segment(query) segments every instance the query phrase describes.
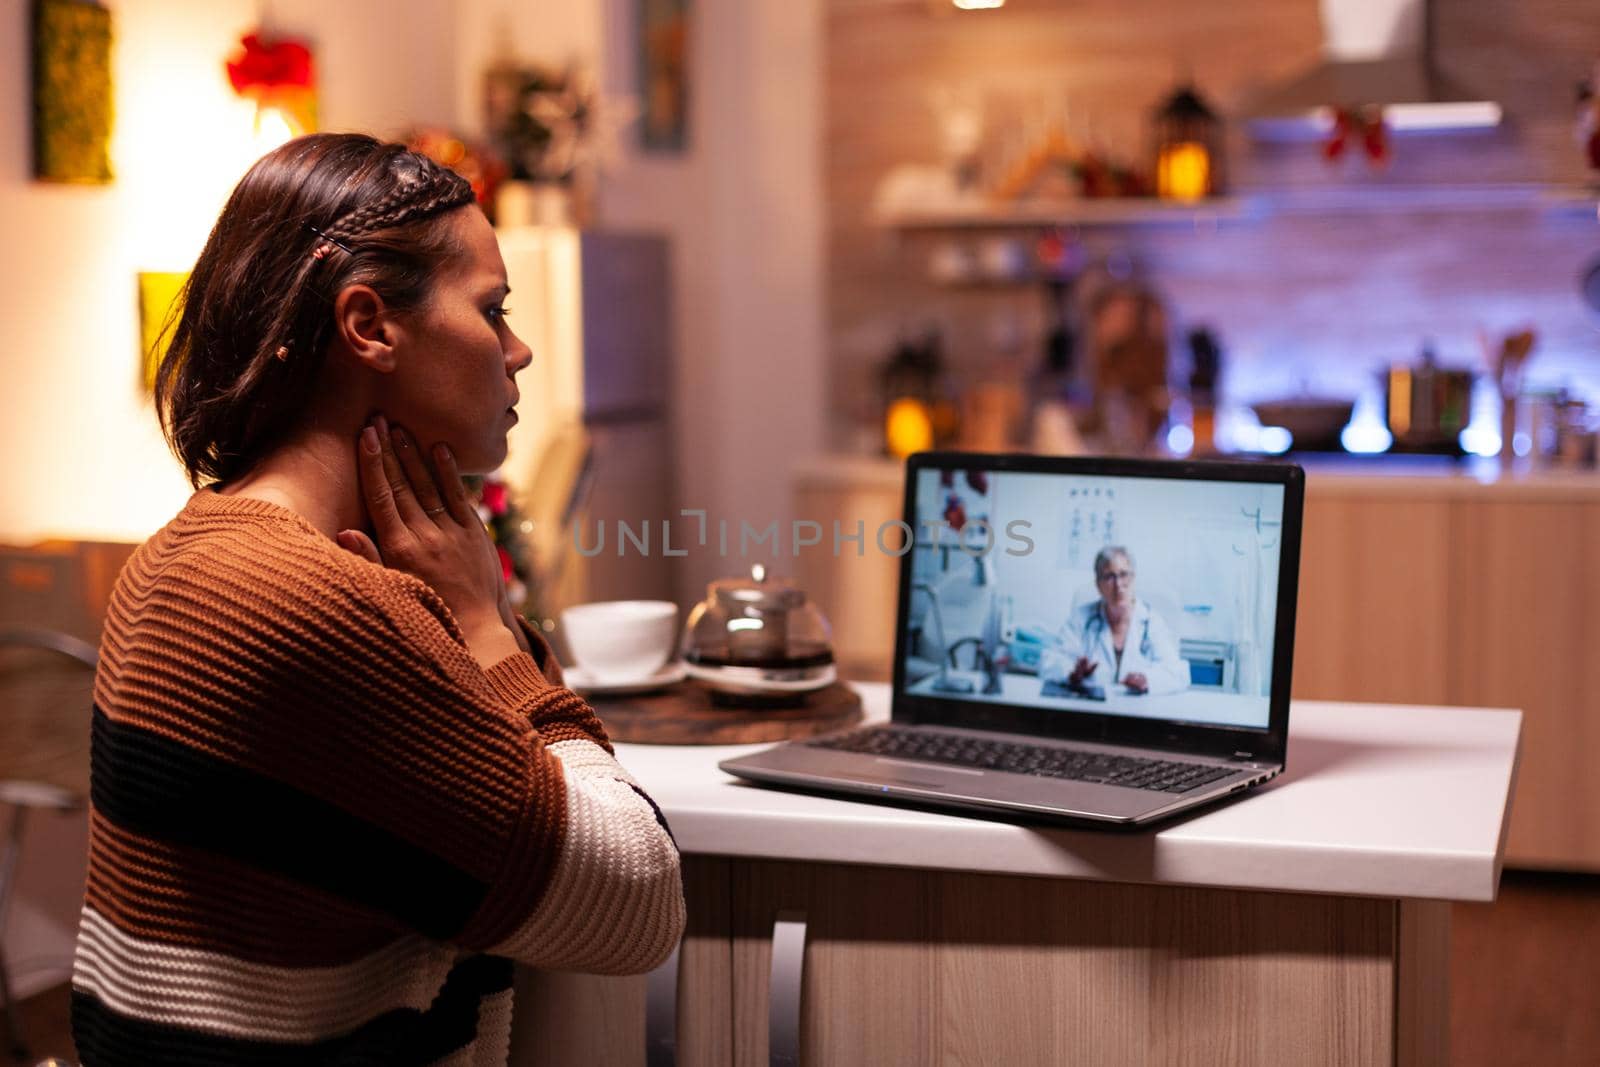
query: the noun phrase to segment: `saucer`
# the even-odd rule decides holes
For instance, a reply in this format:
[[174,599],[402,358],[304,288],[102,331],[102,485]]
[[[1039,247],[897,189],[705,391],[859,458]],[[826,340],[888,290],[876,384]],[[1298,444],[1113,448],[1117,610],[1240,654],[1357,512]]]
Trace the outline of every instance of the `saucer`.
[[651,674],[631,679],[601,681],[593,677],[580,666],[575,664],[563,669],[565,683],[574,690],[584,694],[603,695],[621,695],[647,692],[673,684],[685,678],[687,674],[686,664],[680,660],[672,660]]
[[831,662],[819,667],[769,669],[760,667],[687,665],[687,674],[712,689],[728,694],[752,696],[802,694],[825,688],[837,680],[836,666]]

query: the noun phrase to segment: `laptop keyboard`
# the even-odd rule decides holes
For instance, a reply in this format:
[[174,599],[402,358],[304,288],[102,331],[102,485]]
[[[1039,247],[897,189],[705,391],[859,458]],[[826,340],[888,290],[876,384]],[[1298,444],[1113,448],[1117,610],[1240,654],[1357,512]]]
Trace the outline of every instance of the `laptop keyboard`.
[[1181,794],[1235,773],[1234,768],[975,738],[968,736],[874,726],[833,737],[803,742],[812,746],[862,754],[931,762]]

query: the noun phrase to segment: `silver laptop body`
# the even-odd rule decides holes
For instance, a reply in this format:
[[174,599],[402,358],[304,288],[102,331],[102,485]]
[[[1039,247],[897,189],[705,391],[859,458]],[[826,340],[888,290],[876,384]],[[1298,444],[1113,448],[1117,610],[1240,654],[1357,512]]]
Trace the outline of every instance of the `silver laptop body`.
[[781,787],[1034,820],[1131,827],[1160,820],[1268,781],[1285,767],[1304,473],[1291,464],[1158,461],[932,452],[912,456],[907,464],[890,724],[776,746],[719,764],[730,775]]

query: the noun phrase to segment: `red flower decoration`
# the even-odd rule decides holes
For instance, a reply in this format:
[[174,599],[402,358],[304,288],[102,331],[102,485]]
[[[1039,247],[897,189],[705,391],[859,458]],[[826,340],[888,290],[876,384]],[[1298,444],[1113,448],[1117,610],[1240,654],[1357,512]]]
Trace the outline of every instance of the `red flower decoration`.
[[1340,160],[1352,142],[1358,143],[1372,165],[1379,166],[1386,164],[1390,157],[1389,131],[1384,123],[1381,109],[1370,107],[1362,109],[1333,108],[1334,128],[1329,138],[1322,145],[1323,158],[1330,163]]
[[241,38],[242,53],[227,61],[227,73],[234,91],[240,95],[257,95],[280,88],[312,88],[314,84],[314,71],[310,49],[302,42],[288,38],[266,44],[255,32]]
[[1380,122],[1368,126],[1364,132],[1363,141],[1363,147],[1370,161],[1375,164],[1381,164],[1387,162],[1389,154],[1387,131],[1385,126]]
[[1349,113],[1343,109],[1336,109],[1334,113],[1334,130],[1322,147],[1324,158],[1331,163],[1343,156],[1350,136],[1352,123]]
[[495,518],[506,514],[508,506],[507,490],[504,484],[487,480],[482,487],[481,496],[482,503]]

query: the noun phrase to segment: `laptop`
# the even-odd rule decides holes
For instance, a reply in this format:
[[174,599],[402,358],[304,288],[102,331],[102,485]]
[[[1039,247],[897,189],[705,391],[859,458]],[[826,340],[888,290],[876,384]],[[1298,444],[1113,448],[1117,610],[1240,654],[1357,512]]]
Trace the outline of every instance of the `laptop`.
[[1303,470],[1292,464],[1071,458],[928,451],[908,459],[899,544],[892,531],[880,532],[879,548],[899,554],[898,610],[890,722],[782,744],[718,764],[731,775],[769,785],[912,805],[1102,827],[1139,827],[1261,785],[1285,767],[1304,484]]

